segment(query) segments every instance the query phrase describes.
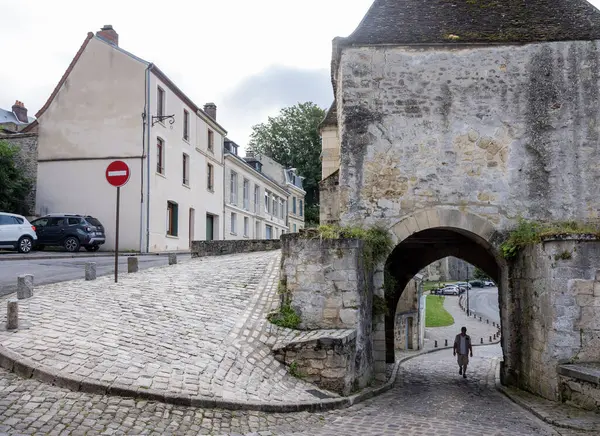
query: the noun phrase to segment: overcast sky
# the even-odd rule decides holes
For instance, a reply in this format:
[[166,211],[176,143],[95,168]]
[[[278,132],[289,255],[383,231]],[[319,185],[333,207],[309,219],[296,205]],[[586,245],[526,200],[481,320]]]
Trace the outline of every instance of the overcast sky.
[[[331,55],[331,40],[336,36],[347,36],[354,30],[371,4],[372,0],[150,0],[105,0],[98,2],[75,0],[0,0],[0,40],[2,44],[2,67],[0,71],[0,108],[9,109],[16,99],[23,101],[32,116],[41,107],[62,75],[89,31],[97,32],[104,24],[111,24],[119,34],[119,46],[157,65],[199,106],[212,100],[218,107],[218,120],[228,131],[231,139],[245,147],[252,126],[277,113],[279,109],[303,101],[312,101],[325,108],[331,103],[332,95],[329,74]],[[600,6],[600,0],[592,0],[593,5]]]

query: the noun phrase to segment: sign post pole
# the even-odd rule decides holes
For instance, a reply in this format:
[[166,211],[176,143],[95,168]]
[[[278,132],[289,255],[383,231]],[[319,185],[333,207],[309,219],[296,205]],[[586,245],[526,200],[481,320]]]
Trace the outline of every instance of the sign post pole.
[[116,208],[116,219],[115,242],[115,283],[119,282],[118,281],[118,263],[119,241],[119,229],[120,207],[120,187],[121,186],[117,187]]
[[106,178],[109,184],[117,188],[116,207],[115,245],[115,260],[114,275],[115,283],[118,283],[118,263],[119,241],[120,202],[120,188],[126,184],[130,177],[130,170],[128,165],[122,161],[112,161],[106,169]]

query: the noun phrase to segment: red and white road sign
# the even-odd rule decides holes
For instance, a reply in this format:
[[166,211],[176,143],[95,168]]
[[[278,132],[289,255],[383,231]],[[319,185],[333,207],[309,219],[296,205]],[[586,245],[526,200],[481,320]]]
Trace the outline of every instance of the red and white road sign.
[[112,185],[116,187],[120,187],[126,184],[130,177],[130,170],[128,166],[125,162],[121,161],[114,161],[109,164],[106,170],[106,178],[108,182]]

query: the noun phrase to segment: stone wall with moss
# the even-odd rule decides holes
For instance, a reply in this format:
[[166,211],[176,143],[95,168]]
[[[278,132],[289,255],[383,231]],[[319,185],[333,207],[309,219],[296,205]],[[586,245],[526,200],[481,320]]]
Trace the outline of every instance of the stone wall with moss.
[[356,331],[356,346],[352,361],[354,366],[347,369],[352,372],[358,388],[362,388],[370,382],[373,372],[373,341],[372,337],[373,301],[373,276],[365,267],[365,241],[358,239],[324,239],[317,236],[311,237],[304,234],[287,234],[282,236],[282,258],[281,281],[286,285],[286,298],[292,308],[301,318],[299,329],[352,329]]
[[503,298],[501,312],[510,315],[509,335],[503,336],[503,350],[510,350],[510,356],[505,361],[502,371],[503,382],[514,385],[552,400],[561,400],[559,377],[556,368],[561,364],[579,362],[600,362],[600,241],[572,235],[545,239],[542,243],[527,246],[518,253],[510,268],[509,275],[510,285],[507,298]]
[[597,182],[600,178],[600,149],[597,145],[600,133],[600,41],[567,41],[516,45],[405,46],[349,47],[343,49],[335,79],[341,151],[339,178],[340,214],[342,226],[356,223],[393,225],[400,219],[417,211],[442,206],[453,207],[483,217],[501,231],[510,227],[518,215],[535,220],[584,220],[600,217],[600,199]]

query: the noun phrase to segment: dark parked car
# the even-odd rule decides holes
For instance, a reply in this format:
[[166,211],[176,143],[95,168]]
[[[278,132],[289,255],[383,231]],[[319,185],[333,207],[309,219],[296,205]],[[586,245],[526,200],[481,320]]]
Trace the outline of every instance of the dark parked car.
[[45,246],[62,246],[69,252],[75,252],[79,251],[82,245],[87,251],[97,251],[100,245],[105,244],[105,238],[104,227],[96,218],[89,216],[73,214],[50,214],[35,220],[31,223],[35,227],[37,236],[37,249],[43,250]]

